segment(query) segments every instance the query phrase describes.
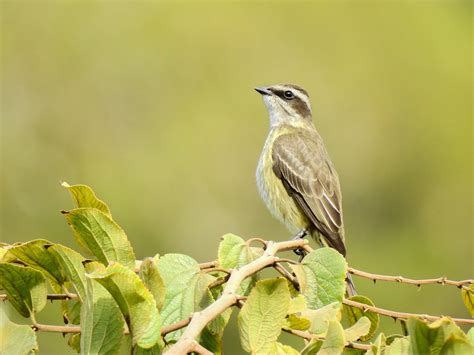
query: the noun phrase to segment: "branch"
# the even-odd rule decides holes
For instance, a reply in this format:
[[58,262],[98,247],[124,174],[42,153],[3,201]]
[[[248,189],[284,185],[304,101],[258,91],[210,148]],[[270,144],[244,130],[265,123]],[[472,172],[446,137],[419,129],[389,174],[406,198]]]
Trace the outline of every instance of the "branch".
[[[325,337],[312,334],[306,331],[296,330],[291,329],[283,328],[283,331],[298,336],[307,340],[318,339],[316,340],[324,341]],[[372,347],[368,344],[364,344],[355,342],[345,342],[345,347],[356,349],[365,350],[370,350],[371,348]]]
[[308,242],[305,240],[293,240],[295,241],[278,242],[280,243],[270,242],[266,243],[266,248],[262,256],[239,269],[235,269],[231,271],[231,275],[225,287],[221,296],[213,303],[203,310],[193,314],[191,321],[181,337],[166,353],[168,355],[174,355],[185,354],[192,350],[193,344],[204,328],[207,324],[228,308],[235,304],[239,298],[236,292],[243,280],[264,268],[272,265],[279,260],[275,255],[278,251],[291,250],[297,248],[303,248]]
[[460,288],[465,285],[474,284],[474,279],[469,279],[465,280],[457,281],[450,280],[445,277],[434,278],[430,279],[414,279],[406,278],[402,276],[392,276],[376,274],[371,273],[355,269],[356,268],[348,267],[348,272],[355,275],[375,281],[383,281],[403,283],[416,285],[418,287],[425,284],[432,284],[451,285]]
[[[344,299],[343,303],[349,306],[355,307],[361,309],[365,312],[369,311],[375,313],[385,316],[391,317],[397,319],[407,319],[411,317],[415,317],[424,320],[432,322],[438,320],[443,317],[420,314],[392,311],[358,302],[347,299]],[[459,324],[463,324],[474,325],[474,319],[451,318],[455,323]]]
[[[66,300],[77,299],[78,297],[78,295],[77,294],[69,293],[67,294],[48,294],[46,298],[52,301],[57,300]],[[8,300],[8,296],[5,294],[0,294],[0,300],[1,300],[5,301]]]

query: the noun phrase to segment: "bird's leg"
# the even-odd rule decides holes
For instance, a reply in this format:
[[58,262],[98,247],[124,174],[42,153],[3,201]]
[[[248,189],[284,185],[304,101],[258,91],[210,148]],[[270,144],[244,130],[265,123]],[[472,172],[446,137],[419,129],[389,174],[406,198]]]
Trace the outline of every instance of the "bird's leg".
[[[303,239],[308,233],[309,232],[305,229],[303,229],[301,230],[290,239],[292,240],[296,240]],[[299,262],[301,262],[304,257],[306,254],[306,253],[303,248],[298,248],[294,250],[294,253],[300,257]]]

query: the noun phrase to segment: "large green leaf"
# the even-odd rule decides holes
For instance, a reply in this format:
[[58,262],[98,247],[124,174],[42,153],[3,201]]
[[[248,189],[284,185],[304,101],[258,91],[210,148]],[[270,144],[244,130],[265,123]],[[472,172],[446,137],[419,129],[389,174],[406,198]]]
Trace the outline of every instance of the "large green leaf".
[[[407,323],[408,330],[410,335],[410,342],[411,350],[416,354],[432,354],[434,355],[447,353],[442,349],[446,346],[445,350],[448,349],[456,349],[459,345],[455,343],[462,343],[459,348],[463,347],[464,343],[468,343],[468,339],[466,335],[450,318],[446,317],[430,324],[416,318],[410,318]],[[447,343],[449,339],[451,341]]]
[[3,309],[4,307],[0,304],[0,354],[5,355],[32,354],[37,353],[38,349],[37,341],[35,332],[27,325],[18,325],[10,321]]
[[93,190],[89,186],[85,185],[70,185],[66,182],[62,182],[62,186],[68,189],[74,202],[78,208],[88,207],[95,208],[101,211],[110,217],[112,217],[109,208],[106,203],[101,200],[97,198]]
[[290,304],[290,294],[286,279],[280,278],[259,281],[252,290],[245,304],[240,311],[238,318],[238,322],[241,341],[244,350],[254,353],[259,353],[264,352],[265,347],[272,343],[276,342],[283,326]]
[[81,319],[81,335],[80,342],[81,354],[118,354],[120,349],[120,345],[124,336],[124,321],[121,313],[116,303],[108,291],[99,284],[89,279],[86,282],[86,292],[87,296],[82,306]]
[[[190,257],[182,254],[167,254],[160,258],[157,263],[159,272],[164,282],[166,291],[164,303],[161,313],[163,327],[187,318],[194,312],[200,309],[208,296],[208,286],[214,278],[200,270],[198,263]],[[167,341],[177,340],[184,330],[178,330],[166,336]]]
[[[261,256],[263,252],[261,248],[251,247],[241,238],[233,234],[227,234],[222,237],[222,240],[219,245],[218,256],[219,265],[224,268],[231,269],[237,269],[251,262]],[[237,292],[242,295],[247,295],[257,280],[257,275],[252,275],[252,276],[243,281]]]
[[56,244],[48,247],[48,252],[55,257],[67,277],[72,283],[81,301],[84,301],[86,292],[85,287],[86,282],[85,271],[82,262],[84,261],[84,257],[80,254],[71,249],[61,245]]
[[324,247],[313,251],[305,256],[301,264],[291,266],[297,277],[300,287],[301,293],[306,297],[308,308],[317,309],[333,302],[337,301],[341,302],[344,296],[346,288],[345,277],[346,279],[347,264],[343,256],[332,248]]
[[165,289],[164,282],[160,274],[157,263],[159,259],[157,256],[153,258],[145,258],[142,262],[140,266],[139,273],[140,277],[145,285],[153,296],[157,305],[158,310],[162,309],[165,297]]
[[42,273],[29,267],[25,267],[17,265],[5,263],[0,263],[0,287],[5,290],[9,301],[20,314],[25,317],[34,317],[35,314],[43,309],[46,303],[47,297],[47,285],[46,280]]
[[333,320],[329,322],[328,330],[326,336],[318,353],[320,355],[340,355],[343,351],[345,344],[344,331],[341,325],[338,321]]
[[14,246],[8,251],[18,259],[31,268],[41,271],[48,278],[60,285],[64,283],[65,279],[65,276],[58,262],[49,252],[45,247],[53,244],[46,240],[40,239]]
[[132,270],[135,266],[135,256],[132,248],[123,229],[107,215],[95,208],[80,208],[69,211],[64,211],[63,213],[69,224],[72,227],[74,235],[79,244],[86,248],[90,253],[96,256],[99,261],[105,265],[107,265],[112,262],[118,262]]
[[[380,320],[380,316],[376,313],[368,311],[365,312],[359,308],[345,305],[343,307],[343,312],[346,317],[350,326],[354,325],[361,317],[366,317],[370,320],[371,324],[369,331],[366,335],[361,337],[361,341],[366,341],[372,338],[376,331],[379,325]],[[349,298],[349,300],[369,305],[374,306],[373,302],[368,298],[364,296],[360,295],[356,295]]]
[[150,348],[159,343],[161,340],[160,330],[161,326],[160,316],[157,309],[155,301],[152,295],[139,278],[132,270],[118,263],[114,263],[106,268],[98,268],[93,272],[86,275],[100,283],[114,298],[126,320],[132,335],[133,346],[137,345],[145,349]]
[[472,284],[468,286],[467,285],[462,287],[461,294],[464,303],[470,314],[470,315],[474,317],[474,284]]

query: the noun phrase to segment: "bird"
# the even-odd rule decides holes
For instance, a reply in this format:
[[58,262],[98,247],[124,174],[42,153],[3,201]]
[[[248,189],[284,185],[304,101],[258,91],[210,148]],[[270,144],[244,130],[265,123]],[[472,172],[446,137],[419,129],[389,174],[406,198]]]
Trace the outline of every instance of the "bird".
[[[270,129],[257,165],[256,176],[258,190],[262,199],[274,217],[281,221],[297,237],[303,237],[308,234],[322,246],[328,246],[336,250],[345,257],[346,253],[344,230],[341,189],[338,175],[325,147],[324,143],[313,122],[311,105],[307,91],[299,86],[291,84],[278,84],[269,86],[254,88],[262,96],[270,117]],[[350,279],[349,292],[355,293]]]

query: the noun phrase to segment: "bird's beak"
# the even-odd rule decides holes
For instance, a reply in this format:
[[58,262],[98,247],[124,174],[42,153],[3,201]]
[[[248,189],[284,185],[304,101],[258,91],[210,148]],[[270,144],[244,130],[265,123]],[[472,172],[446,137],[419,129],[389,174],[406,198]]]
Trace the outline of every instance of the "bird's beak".
[[256,87],[255,90],[262,95],[272,95],[272,92],[266,88],[264,87]]

